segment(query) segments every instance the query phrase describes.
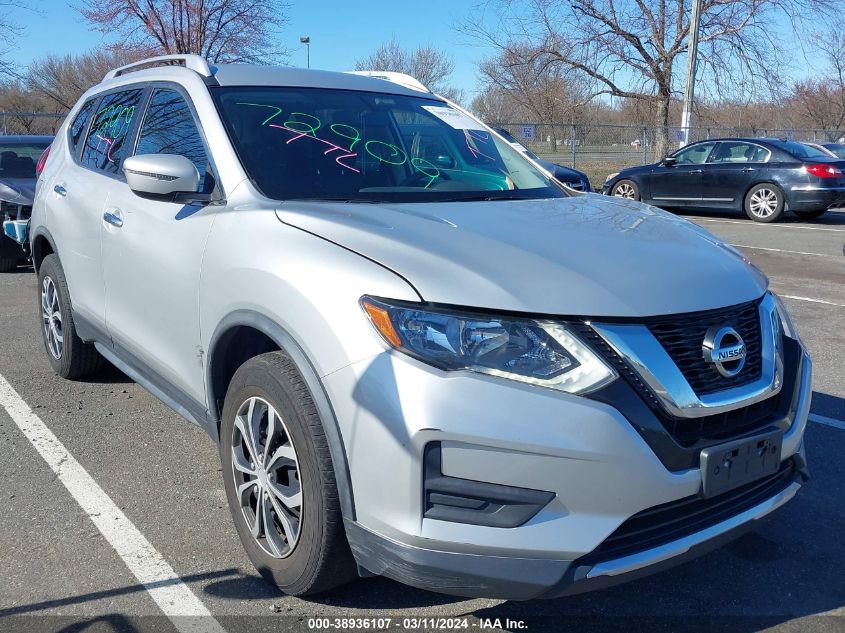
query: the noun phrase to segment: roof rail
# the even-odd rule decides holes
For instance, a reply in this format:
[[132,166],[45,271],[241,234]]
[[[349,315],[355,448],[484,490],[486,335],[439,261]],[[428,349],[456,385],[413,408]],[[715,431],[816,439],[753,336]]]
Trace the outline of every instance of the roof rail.
[[347,74],[353,74],[377,78],[389,81],[403,86],[410,89],[426,93],[430,93],[429,89],[417,79],[407,74],[397,72],[385,71],[358,70],[356,71],[346,71]]
[[148,66],[164,66],[181,65],[196,72],[202,76],[207,77],[213,76],[213,71],[206,59],[194,54],[172,54],[167,55],[152,57],[119,67],[110,71],[104,76],[103,81],[111,79],[127,73],[136,71]]

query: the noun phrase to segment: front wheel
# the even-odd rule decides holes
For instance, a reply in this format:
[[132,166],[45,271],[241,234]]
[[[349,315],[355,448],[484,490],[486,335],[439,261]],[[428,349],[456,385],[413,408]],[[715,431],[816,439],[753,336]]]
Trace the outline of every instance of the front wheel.
[[611,196],[634,200],[640,200],[640,194],[637,184],[630,180],[620,180],[611,188]]
[[226,394],[221,425],[220,448],[225,490],[236,529],[248,556],[263,578],[291,595],[305,595],[325,591],[355,578],[356,568],[345,535],[331,457],[320,417],[306,384],[292,360],[281,351],[256,356],[237,369]]
[[744,209],[748,217],[756,222],[767,223],[775,222],[781,219],[784,213],[784,196],[781,190],[776,186],[768,183],[764,183],[755,186],[750,189],[746,195],[744,202]]
[[804,220],[811,220],[819,218],[827,212],[827,209],[820,209],[822,210],[804,211],[797,211],[793,212],[800,218]]

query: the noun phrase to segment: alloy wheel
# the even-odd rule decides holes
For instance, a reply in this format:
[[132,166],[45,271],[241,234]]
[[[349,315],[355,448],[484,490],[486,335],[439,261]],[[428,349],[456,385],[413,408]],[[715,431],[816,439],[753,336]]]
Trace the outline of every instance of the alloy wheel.
[[628,199],[635,199],[636,195],[635,189],[631,184],[627,183],[621,183],[614,188],[613,196]]
[[761,188],[754,192],[750,198],[750,210],[752,214],[760,218],[767,218],[773,214],[777,210],[779,202],[777,193],[771,189],[765,188]]
[[238,500],[244,519],[256,543],[272,558],[285,558],[293,551],[299,538],[302,518],[303,503],[298,458],[292,439],[281,417],[272,405],[260,397],[250,397],[240,407],[235,419],[232,440],[232,465]]
[[56,286],[51,277],[45,276],[42,283],[41,298],[43,328],[48,349],[51,355],[57,360],[61,358],[64,343],[60,302]]

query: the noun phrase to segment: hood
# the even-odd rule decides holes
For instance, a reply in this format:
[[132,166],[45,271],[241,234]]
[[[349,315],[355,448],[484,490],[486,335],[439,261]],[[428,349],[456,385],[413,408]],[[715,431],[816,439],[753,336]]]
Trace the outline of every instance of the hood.
[[35,193],[36,178],[2,178],[0,181],[0,201],[32,207]]
[[764,293],[768,280],[734,249],[690,222],[640,203],[590,194],[576,197],[518,201],[466,202],[407,204],[370,204],[307,202],[288,202],[276,211],[279,219],[357,252],[388,267],[409,281],[425,301],[498,310],[573,316],[641,317],[719,308],[756,299]]

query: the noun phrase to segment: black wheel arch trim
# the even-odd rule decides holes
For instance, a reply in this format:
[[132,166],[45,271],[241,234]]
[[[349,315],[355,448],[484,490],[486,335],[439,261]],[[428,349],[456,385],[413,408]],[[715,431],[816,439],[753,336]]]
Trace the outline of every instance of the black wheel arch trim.
[[38,238],[44,238],[50,245],[54,254],[58,257],[61,263],[61,258],[55,240],[49,230],[43,226],[38,226],[35,231],[31,233],[29,237],[30,243],[30,252],[32,257],[32,261],[37,273],[35,243]]
[[219,441],[220,412],[222,409],[218,404],[226,394],[214,394],[214,377],[213,372],[215,351],[219,340],[232,328],[242,326],[253,328],[261,332],[275,342],[278,347],[288,355],[298,368],[309,389],[322,421],[331,456],[340,498],[342,516],[346,519],[355,520],[354,498],[345,447],[336,416],[323,383],[310,359],[292,335],[274,320],[261,313],[251,310],[242,309],[230,313],[219,322],[212,336],[207,350],[206,379],[210,418],[214,421],[215,441]]

